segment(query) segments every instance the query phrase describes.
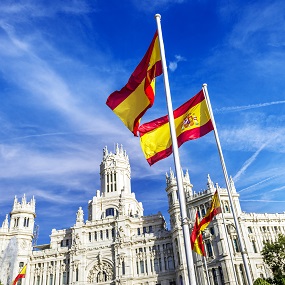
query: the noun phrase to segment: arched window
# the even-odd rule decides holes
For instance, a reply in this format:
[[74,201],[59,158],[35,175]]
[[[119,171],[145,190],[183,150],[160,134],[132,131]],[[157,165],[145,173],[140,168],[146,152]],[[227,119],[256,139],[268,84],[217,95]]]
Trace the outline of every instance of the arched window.
[[170,255],[167,259],[168,268],[169,270],[173,270],[174,268],[174,264],[172,255],[171,257]]
[[224,205],[224,211],[225,213],[229,213],[230,212],[228,202],[225,202]]
[[115,212],[114,208],[110,208],[106,209],[105,215],[106,217],[110,216],[114,216]]
[[97,283],[102,282],[106,282],[107,280],[107,275],[105,271],[100,271],[97,275]]

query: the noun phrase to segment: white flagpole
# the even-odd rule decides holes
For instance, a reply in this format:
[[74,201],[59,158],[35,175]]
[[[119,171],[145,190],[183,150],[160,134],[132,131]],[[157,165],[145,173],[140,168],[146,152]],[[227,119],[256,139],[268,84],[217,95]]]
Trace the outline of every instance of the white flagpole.
[[175,127],[171,96],[166,62],[165,55],[164,45],[163,40],[160,19],[161,21],[161,17],[160,13],[155,15],[158,31],[158,36],[160,48],[162,65],[163,70],[165,90],[168,110],[169,123],[172,142],[173,154],[176,173],[177,184],[180,207],[181,216],[183,233],[184,239],[185,250],[187,263],[188,275],[190,285],[196,285],[196,281],[195,276],[193,259],[190,241],[190,237],[188,221],[186,207],[185,196],[183,186],[182,170],[181,170],[177,139]]
[[[221,205],[221,210],[223,223],[226,237],[227,244],[230,255],[231,263],[232,263],[232,267],[236,284],[237,285],[238,285],[238,281],[236,272],[233,259],[232,247],[231,249],[230,244],[227,230],[224,214],[222,207]],[[216,189],[220,203],[221,203],[220,194],[219,195],[218,185],[216,185]]]
[[208,269],[206,258],[206,256],[201,257],[203,258],[205,268],[207,280],[208,283],[206,284],[210,285],[211,284],[210,281]]
[[202,88],[205,96],[206,101],[210,114],[214,130],[215,137],[218,150],[222,167],[226,184],[226,186],[232,211],[236,229],[241,249],[241,252],[247,278],[248,284],[249,285],[253,285],[248,262],[248,259],[243,239],[241,233],[237,217],[236,215],[232,197],[231,192],[231,185],[230,185],[226,167],[223,155],[219,138],[214,118],[210,101],[207,89],[207,84],[203,84]]

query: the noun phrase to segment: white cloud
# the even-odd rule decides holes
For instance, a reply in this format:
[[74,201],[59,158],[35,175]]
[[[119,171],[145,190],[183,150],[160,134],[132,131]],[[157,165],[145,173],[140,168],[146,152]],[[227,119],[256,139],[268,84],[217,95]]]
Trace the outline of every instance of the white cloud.
[[170,62],[169,65],[169,69],[173,72],[177,69],[178,65],[178,63],[182,61],[186,61],[187,60],[183,57],[179,55],[175,55],[175,60]]

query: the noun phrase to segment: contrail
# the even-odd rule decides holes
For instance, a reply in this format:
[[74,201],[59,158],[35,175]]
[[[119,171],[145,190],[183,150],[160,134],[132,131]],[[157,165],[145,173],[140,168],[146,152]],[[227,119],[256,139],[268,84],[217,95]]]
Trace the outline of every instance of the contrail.
[[261,181],[259,181],[259,182],[252,185],[243,189],[239,190],[238,193],[240,193],[254,187],[263,183],[267,182],[267,181],[279,176],[281,175],[275,175],[270,177],[269,177]]
[[234,112],[241,111],[245,110],[259,108],[274,105],[280,104],[284,104],[285,102],[285,101],[273,101],[275,102],[271,102],[265,103],[255,104],[243,106],[225,107],[218,109],[214,110],[214,113],[221,113]]
[[277,192],[284,189],[285,187],[285,186],[281,186],[283,187],[279,187],[274,189],[268,192],[271,192],[269,193],[273,192]]
[[62,132],[46,133],[30,135],[17,137],[3,140],[3,141],[7,141],[18,140],[30,138],[35,137],[53,136],[55,136],[60,135],[58,136],[70,135],[82,133],[85,133],[92,132],[92,129],[88,129],[90,130],[82,130],[75,132]]
[[249,159],[244,163],[242,167],[233,178],[233,179],[235,182],[239,180],[240,177],[246,170],[255,160],[259,154],[265,147],[270,142],[272,141],[270,140],[263,144]]
[[270,202],[274,203],[278,203],[280,202],[284,203],[285,201],[283,200],[261,200],[263,199],[257,200],[244,200],[240,199],[240,201],[245,202],[265,202],[272,203]]

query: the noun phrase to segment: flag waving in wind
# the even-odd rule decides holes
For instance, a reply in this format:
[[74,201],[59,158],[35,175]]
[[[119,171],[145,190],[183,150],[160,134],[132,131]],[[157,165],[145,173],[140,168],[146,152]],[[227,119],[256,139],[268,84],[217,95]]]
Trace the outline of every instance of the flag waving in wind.
[[209,224],[212,220],[214,216],[220,213],[221,213],[221,207],[217,190],[216,190],[213,196],[210,208],[208,209],[206,214],[202,220],[201,221],[199,225],[200,229],[200,231],[204,231],[208,226]]
[[[174,111],[174,122],[176,131],[178,146],[179,147],[185,142],[189,140],[193,140],[201,137],[213,130],[213,127],[208,109],[203,91],[202,89],[201,91]],[[172,153],[172,145],[168,115],[139,126],[140,139],[142,150],[149,164],[151,165],[158,161],[167,157]]]
[[123,122],[130,131],[136,136],[140,121],[141,118],[145,113],[154,103],[155,91],[155,77],[156,77],[162,74],[161,54],[160,53],[158,37],[158,33],[156,32],[149,48],[141,61],[132,74],[127,83],[120,91],[113,92],[108,98],[106,103],[112,110]]
[[203,241],[202,233],[200,229],[199,223],[199,219],[198,212],[196,212],[196,218],[194,226],[190,237],[191,241],[191,246],[193,250],[197,253],[201,255],[206,256],[206,254]]
[[26,265],[24,265],[24,266],[21,270],[19,274],[17,275],[12,284],[12,285],[16,285],[19,279],[24,278],[25,278],[26,272]]

